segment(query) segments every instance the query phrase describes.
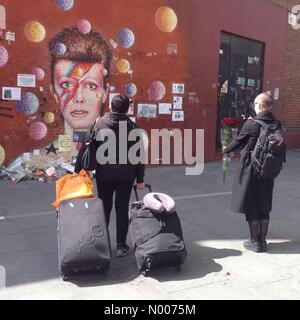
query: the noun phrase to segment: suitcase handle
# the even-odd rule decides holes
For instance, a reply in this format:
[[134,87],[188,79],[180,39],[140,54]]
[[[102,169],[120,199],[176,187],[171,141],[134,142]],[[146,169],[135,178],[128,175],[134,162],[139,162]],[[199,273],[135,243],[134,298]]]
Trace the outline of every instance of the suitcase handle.
[[[135,195],[136,201],[139,201],[139,198],[137,188],[137,187],[136,183],[133,187]],[[150,184],[145,184],[145,188],[147,188],[151,194],[152,191],[152,188]]]

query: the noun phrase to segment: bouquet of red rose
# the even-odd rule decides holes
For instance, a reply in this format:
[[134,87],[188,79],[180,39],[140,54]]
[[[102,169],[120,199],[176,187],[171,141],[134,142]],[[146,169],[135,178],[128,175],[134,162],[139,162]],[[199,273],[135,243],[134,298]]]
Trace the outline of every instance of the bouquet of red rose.
[[[237,132],[237,126],[240,122],[240,119],[236,118],[224,118],[221,123],[222,125],[221,133],[222,151],[223,151],[229,146]],[[222,161],[223,182],[224,183],[225,183],[225,179],[228,173],[229,169],[229,164],[231,159],[232,158],[225,153],[224,153]]]
[[238,118],[223,118],[222,121],[222,126],[234,127],[239,124],[241,120]]

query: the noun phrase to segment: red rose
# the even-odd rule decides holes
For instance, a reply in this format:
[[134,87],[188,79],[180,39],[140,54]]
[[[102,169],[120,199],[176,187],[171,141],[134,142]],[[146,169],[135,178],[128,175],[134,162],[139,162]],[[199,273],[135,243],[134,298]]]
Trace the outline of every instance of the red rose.
[[222,125],[225,126],[225,125],[228,126],[234,126],[238,124],[238,122],[239,124],[241,120],[238,118],[223,118],[222,121]]

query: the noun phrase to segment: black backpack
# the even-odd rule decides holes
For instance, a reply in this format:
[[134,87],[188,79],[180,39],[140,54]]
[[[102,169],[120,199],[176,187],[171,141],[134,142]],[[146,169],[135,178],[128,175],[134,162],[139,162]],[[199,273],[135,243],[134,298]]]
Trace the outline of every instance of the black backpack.
[[281,128],[278,122],[272,124],[268,124],[260,120],[252,119],[261,126],[261,130],[256,144],[251,156],[251,160],[252,166],[255,172],[259,178],[264,179],[275,179],[279,174],[282,169],[283,164],[286,160],[286,153],[287,147],[284,141],[282,134]]

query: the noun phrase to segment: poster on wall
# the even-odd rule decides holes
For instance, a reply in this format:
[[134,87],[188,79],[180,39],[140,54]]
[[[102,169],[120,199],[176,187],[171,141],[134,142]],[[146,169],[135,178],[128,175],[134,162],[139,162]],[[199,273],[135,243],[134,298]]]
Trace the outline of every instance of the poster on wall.
[[[0,5],[0,29],[6,30],[4,29],[6,29],[6,10],[4,6]],[[1,164],[1,160],[0,162]]]
[[21,88],[13,87],[3,87],[2,90],[2,99],[5,100],[21,100]]
[[172,116],[172,121],[180,122],[178,121],[184,121],[184,111],[173,111]]
[[111,103],[114,97],[120,94],[118,93],[110,93],[109,96],[109,108],[111,111]]
[[253,79],[248,79],[248,87],[254,87],[255,85],[255,80]]
[[226,94],[228,93],[228,86],[229,82],[227,79],[223,84],[221,89],[221,93]]
[[23,157],[22,157],[24,162],[30,161],[31,157],[30,158],[30,153],[23,153]]
[[237,84],[243,86],[241,87],[245,87],[246,81],[246,79],[242,77],[238,77]]
[[16,36],[15,38],[15,33],[10,31],[9,31],[5,33],[5,40],[7,40],[9,42],[15,42]]
[[73,131],[73,142],[83,142],[85,138],[87,132],[85,131]]
[[157,105],[155,104],[138,104],[138,107],[137,116],[141,118],[156,118],[157,112]]
[[183,98],[180,96],[174,96],[173,99],[173,109],[177,110],[181,110],[183,106]]
[[166,103],[160,103],[159,106],[159,114],[171,114],[172,104]]
[[22,87],[35,87],[36,85],[36,76],[31,74],[18,74],[17,79],[17,86]]
[[168,43],[167,46],[167,54],[170,55],[177,55],[177,44],[175,43]]
[[68,152],[72,150],[72,139],[70,135],[59,135],[59,152]]
[[5,152],[4,148],[0,145],[0,168],[1,168],[5,160]]
[[274,100],[279,100],[279,88],[275,88],[274,93]]
[[126,114],[130,115],[134,115],[134,100],[131,100],[130,103],[128,111],[128,113]]
[[172,87],[172,93],[175,94],[184,94],[185,89],[185,85],[183,84],[176,84],[174,83]]

